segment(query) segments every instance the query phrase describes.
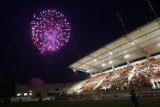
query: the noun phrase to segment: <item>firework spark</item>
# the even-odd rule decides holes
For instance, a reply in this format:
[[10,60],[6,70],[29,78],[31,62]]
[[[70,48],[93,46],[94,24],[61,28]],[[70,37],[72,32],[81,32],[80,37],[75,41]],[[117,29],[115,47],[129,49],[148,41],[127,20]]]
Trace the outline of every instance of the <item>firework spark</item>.
[[31,23],[32,27],[31,26],[32,33],[31,31],[32,36],[32,40],[34,45],[37,47],[41,54],[50,53],[54,52],[58,50],[68,42],[70,37],[70,27],[69,23],[63,14],[59,12],[56,10],[44,10],[37,14],[34,14],[34,19]]

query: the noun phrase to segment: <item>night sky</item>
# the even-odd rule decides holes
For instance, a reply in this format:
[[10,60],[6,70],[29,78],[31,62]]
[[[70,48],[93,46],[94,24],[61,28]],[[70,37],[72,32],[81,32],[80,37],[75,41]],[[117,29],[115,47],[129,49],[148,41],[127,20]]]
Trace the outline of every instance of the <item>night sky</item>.
[[[86,78],[90,75],[82,72],[75,73],[70,69],[68,67],[69,65],[90,53],[98,49],[104,45],[111,42],[116,39],[126,34],[121,24],[116,15],[116,11],[119,12],[128,32],[129,32],[155,19],[155,17],[149,6],[145,0],[101,0],[94,1],[90,0],[86,1],[81,0],[77,1],[65,0],[56,0],[58,1],[50,0],[41,0],[33,1],[27,0],[29,1],[12,1],[4,2],[0,1],[0,21],[1,31],[0,35],[1,39],[0,46],[0,82],[23,83],[29,84],[32,78],[38,78],[44,81],[44,83],[54,83],[69,82],[78,81]],[[45,56],[41,55],[33,44],[31,40],[31,22],[33,19],[33,14],[45,9],[55,9],[63,12],[66,17],[70,23],[71,29],[71,36],[69,42],[62,48],[57,52],[51,55]],[[159,17],[160,15],[160,0],[150,0],[150,1],[156,12]],[[76,45],[79,55],[78,57],[75,47]]]

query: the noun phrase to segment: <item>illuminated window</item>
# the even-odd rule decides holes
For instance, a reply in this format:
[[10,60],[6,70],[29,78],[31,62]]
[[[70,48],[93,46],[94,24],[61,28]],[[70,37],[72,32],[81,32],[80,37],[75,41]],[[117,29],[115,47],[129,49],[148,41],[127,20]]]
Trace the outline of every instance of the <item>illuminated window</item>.
[[21,96],[21,93],[17,93],[17,96]]
[[24,96],[27,96],[28,94],[29,93],[24,93]]
[[29,93],[30,97],[32,94],[33,93]]

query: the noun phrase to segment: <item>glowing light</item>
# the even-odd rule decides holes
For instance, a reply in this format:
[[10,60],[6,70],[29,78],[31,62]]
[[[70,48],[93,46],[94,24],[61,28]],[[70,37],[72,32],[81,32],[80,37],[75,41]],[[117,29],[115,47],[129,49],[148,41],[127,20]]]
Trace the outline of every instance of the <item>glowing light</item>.
[[125,59],[127,59],[131,56],[127,54],[127,55],[124,56]]
[[114,62],[112,61],[107,62],[110,64],[111,64]]
[[32,94],[33,93],[29,93],[30,97]]
[[95,62],[97,62],[97,59],[94,59]]
[[33,16],[34,20],[31,23],[31,31],[33,44],[35,45],[42,55],[43,54],[57,51],[58,50],[68,42],[70,37],[70,27],[69,23],[62,13],[61,13],[56,10],[52,10],[48,9],[50,10],[46,10],[39,12],[41,13],[35,14]]
[[91,71],[89,70],[86,71],[87,73]]
[[131,45],[135,45],[135,43],[133,42],[131,42]]
[[21,93],[17,93],[17,96],[21,96]]
[[105,66],[107,64],[103,63],[102,66]]
[[29,93],[24,93],[24,96],[27,96],[28,94]]
[[29,92],[32,93],[32,90],[30,88]]
[[114,52],[110,51],[110,55],[113,55],[113,53]]

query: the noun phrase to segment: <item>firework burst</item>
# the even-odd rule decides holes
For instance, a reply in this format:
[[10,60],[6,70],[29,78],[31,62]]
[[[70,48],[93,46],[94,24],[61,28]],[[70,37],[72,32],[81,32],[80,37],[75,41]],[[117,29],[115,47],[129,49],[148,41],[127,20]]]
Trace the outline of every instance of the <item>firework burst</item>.
[[41,54],[52,53],[58,50],[63,46],[69,41],[70,33],[70,27],[69,23],[63,14],[59,12],[56,10],[44,10],[37,14],[34,14],[34,19],[31,23],[31,31],[33,44],[37,47]]

